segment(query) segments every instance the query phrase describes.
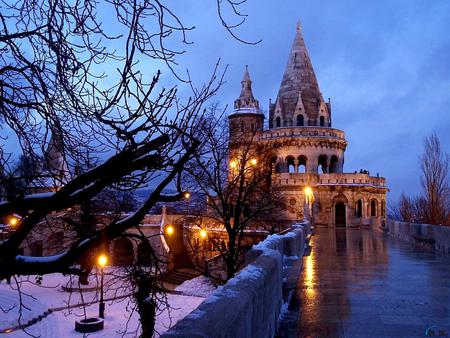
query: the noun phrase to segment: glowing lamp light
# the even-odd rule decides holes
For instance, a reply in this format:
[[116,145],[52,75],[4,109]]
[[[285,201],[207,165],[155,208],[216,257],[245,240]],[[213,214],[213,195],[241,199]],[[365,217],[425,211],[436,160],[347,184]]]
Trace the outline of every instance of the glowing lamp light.
[[258,159],[254,158],[250,160],[251,165],[256,166],[257,164],[257,160]]
[[172,235],[174,233],[174,229],[172,225],[169,225],[168,227],[167,225],[166,232],[168,235]]
[[105,254],[101,254],[98,258],[98,265],[102,268],[104,268],[106,265],[108,261],[108,259],[106,255]]
[[307,186],[309,187],[305,187],[304,191],[306,195],[310,196],[310,194],[311,196],[313,192],[311,187]]
[[230,168],[235,169],[237,168],[237,162],[235,160],[231,160],[229,164]]
[[18,225],[20,220],[19,217],[18,217],[14,215],[11,216],[10,216],[8,220],[8,224],[13,227],[14,227]]
[[207,231],[205,229],[201,229],[199,233],[201,238],[203,238],[203,239],[207,237]]
[[189,192],[185,192],[184,195],[185,199],[189,199],[190,197],[190,193]]

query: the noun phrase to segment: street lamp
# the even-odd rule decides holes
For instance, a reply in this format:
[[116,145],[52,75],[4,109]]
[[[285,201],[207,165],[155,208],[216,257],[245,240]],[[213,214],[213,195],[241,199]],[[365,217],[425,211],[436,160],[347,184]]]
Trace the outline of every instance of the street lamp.
[[308,186],[307,185],[304,189],[305,197],[305,201],[308,207],[308,216],[312,218],[312,209],[314,200],[314,196],[312,188]]
[[207,233],[206,229],[202,228],[199,233],[200,237],[203,241],[202,245],[203,249],[203,256],[204,264],[205,274],[207,270],[206,252],[206,243]]
[[166,232],[168,235],[172,235],[174,232],[174,227],[172,225],[168,225],[166,228]]
[[230,161],[229,165],[231,169],[236,169],[237,167],[237,162],[235,160],[231,160],[233,161]]
[[201,229],[200,232],[200,236],[203,240],[204,239],[207,237],[207,231],[205,229]]
[[257,164],[257,160],[258,159],[254,158],[250,160],[250,162],[252,166],[256,166]]
[[100,292],[101,292],[100,296],[99,311],[99,316],[100,318],[104,318],[105,303],[104,302],[104,268],[109,260],[105,254],[101,254],[98,258],[97,263],[101,270],[101,288]]
[[185,219],[189,213],[189,203],[190,193],[186,191],[185,193],[184,191],[185,205]]
[[8,224],[12,227],[14,228],[15,227],[18,225],[21,219],[21,218],[16,215],[12,214],[14,215],[11,215],[8,219]]

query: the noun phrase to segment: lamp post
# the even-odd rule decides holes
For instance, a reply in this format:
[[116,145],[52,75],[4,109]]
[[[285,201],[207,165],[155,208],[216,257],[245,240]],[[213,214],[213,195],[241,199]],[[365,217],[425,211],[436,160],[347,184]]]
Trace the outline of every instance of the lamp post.
[[203,254],[204,266],[205,272],[207,272],[207,268],[206,253],[206,245],[207,233],[206,229],[202,228],[199,233],[200,237],[203,241],[202,245],[203,247]]
[[185,207],[185,223],[187,219],[187,215],[189,214],[189,205],[190,193],[186,191],[185,193],[184,191]]
[[308,186],[307,185],[304,189],[305,197],[305,201],[307,205],[308,215],[308,216],[312,221],[313,213],[313,208],[314,196],[312,188]]
[[168,225],[166,228],[166,232],[170,237],[174,232],[174,227],[172,225]]
[[12,228],[14,228],[18,226],[22,219],[22,217],[16,214],[12,214],[12,215],[8,217],[7,221],[8,225]]
[[19,222],[19,219],[14,215],[13,215],[9,218],[9,222],[8,222],[11,227],[15,227]]
[[98,258],[98,264],[101,270],[101,286],[100,295],[99,312],[99,316],[100,318],[104,318],[105,303],[104,302],[104,268],[107,263],[108,259],[106,255],[105,254],[101,254]]

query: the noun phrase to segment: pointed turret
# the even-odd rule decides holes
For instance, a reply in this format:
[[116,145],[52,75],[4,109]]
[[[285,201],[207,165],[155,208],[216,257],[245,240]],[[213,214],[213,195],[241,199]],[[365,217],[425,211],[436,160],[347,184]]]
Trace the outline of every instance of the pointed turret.
[[45,153],[45,158],[44,169],[52,178],[53,183],[55,187],[61,186],[67,183],[70,178],[70,174],[65,156],[64,155],[63,145],[61,137],[57,137],[57,133],[53,132],[50,139],[48,146]]
[[[300,24],[298,23],[294,40],[286,67],[275,104],[270,108],[270,124],[273,128],[277,126],[276,121],[278,116],[282,122],[281,127],[317,125],[328,127],[330,126],[330,118],[328,108],[324,101],[318,85],[317,79],[303,38]],[[303,125],[299,121],[304,121]],[[276,108],[281,106],[282,109]]]
[[229,116],[229,126],[231,138],[231,143],[242,141],[247,137],[252,137],[257,132],[263,129],[264,114],[260,111],[258,100],[255,99],[252,92],[252,83],[248,69],[248,66],[245,66],[244,76],[241,82],[241,92],[239,98],[234,101],[234,111]]
[[235,113],[260,113],[259,108],[259,102],[254,97],[252,91],[252,83],[248,69],[248,67],[246,64],[243,79],[241,82],[241,92],[239,98],[235,100],[234,105]]

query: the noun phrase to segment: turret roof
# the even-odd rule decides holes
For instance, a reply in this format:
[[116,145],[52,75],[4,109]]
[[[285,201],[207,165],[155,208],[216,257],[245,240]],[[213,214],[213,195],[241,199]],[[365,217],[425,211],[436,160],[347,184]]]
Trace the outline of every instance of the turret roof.
[[280,87],[277,100],[281,100],[286,113],[293,113],[300,98],[302,99],[307,114],[315,115],[318,111],[319,104],[323,99],[320,91],[315,73],[308,53],[302,33],[300,22],[297,26],[296,33]]

